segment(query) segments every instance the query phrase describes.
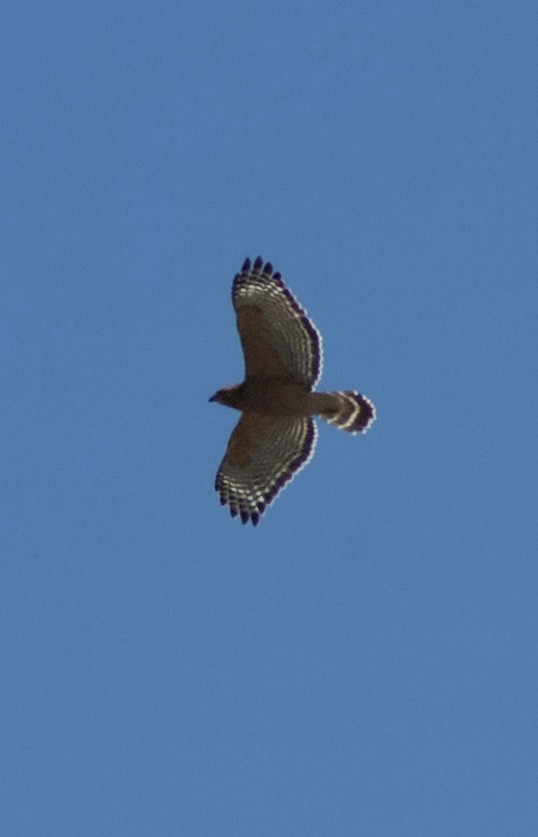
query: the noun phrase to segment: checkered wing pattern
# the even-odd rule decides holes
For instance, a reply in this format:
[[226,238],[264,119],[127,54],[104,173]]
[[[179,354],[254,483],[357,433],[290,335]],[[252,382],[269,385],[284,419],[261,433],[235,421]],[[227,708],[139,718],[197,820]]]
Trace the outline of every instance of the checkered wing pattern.
[[240,273],[235,276],[232,292],[233,303],[237,316],[238,328],[244,352],[247,377],[278,377],[299,382],[310,389],[314,389],[322,373],[322,346],[321,337],[317,329],[293,295],[285,286],[279,272],[273,272],[272,265],[258,257],[253,264],[247,258]]
[[233,518],[239,514],[243,523],[251,522],[255,526],[266,508],[293,477],[312,457],[315,447],[317,430],[311,418],[282,418],[249,412],[242,415],[231,436],[226,453],[217,474],[215,486],[223,505],[228,504]]

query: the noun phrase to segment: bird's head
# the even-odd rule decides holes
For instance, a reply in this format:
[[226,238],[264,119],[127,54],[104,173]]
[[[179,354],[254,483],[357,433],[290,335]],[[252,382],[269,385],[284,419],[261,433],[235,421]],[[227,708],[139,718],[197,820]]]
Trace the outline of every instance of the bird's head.
[[241,389],[242,385],[233,385],[219,390],[208,400],[211,402],[216,402],[236,409],[240,409],[239,405],[239,401],[241,394]]

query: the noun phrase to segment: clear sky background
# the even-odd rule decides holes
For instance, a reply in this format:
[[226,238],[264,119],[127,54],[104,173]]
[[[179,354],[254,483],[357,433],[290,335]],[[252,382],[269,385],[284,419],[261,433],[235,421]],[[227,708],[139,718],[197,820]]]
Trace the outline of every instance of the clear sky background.
[[[0,33],[2,490],[0,613],[1,675],[0,833],[8,835],[288,836],[529,835],[538,833],[538,527],[536,476],[538,269],[538,5],[534,2],[142,2],[19,2],[4,3]],[[375,401],[379,418],[367,435],[353,437],[321,425],[316,456],[253,529],[231,519],[212,487],[236,414],[207,400],[217,388],[241,380],[243,362],[230,299],[231,281],[245,258],[260,254],[279,270],[325,337],[324,388],[357,388]]]

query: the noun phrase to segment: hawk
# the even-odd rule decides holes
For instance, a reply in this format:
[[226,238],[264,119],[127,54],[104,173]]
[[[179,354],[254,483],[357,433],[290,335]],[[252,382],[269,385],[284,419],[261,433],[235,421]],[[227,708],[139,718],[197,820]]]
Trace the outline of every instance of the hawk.
[[258,257],[253,264],[247,258],[233,282],[232,299],[245,360],[245,379],[243,383],[218,390],[209,400],[240,410],[242,415],[232,433],[214,484],[222,505],[228,504],[232,517],[239,515],[244,524],[250,521],[255,527],[267,507],[284,487],[311,458],[315,449],[317,429],[311,416],[316,415],[339,428],[353,434],[366,431],[375,419],[375,406],[364,396],[354,391],[314,392],[322,372],[322,339],[316,327],[271,264]]

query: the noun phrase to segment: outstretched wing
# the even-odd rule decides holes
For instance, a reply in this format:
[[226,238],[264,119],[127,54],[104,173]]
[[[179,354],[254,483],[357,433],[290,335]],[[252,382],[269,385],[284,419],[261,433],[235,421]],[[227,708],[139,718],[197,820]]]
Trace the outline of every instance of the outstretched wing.
[[314,422],[309,418],[281,418],[248,412],[243,414],[231,435],[225,456],[218,470],[215,485],[223,505],[228,504],[233,517],[240,515],[243,523],[250,521],[256,525],[264,511],[281,490],[310,459],[314,453],[317,431]]
[[322,372],[322,348],[321,337],[317,329],[293,295],[285,286],[279,272],[273,272],[272,265],[258,257],[252,266],[247,258],[240,273],[235,276],[232,292],[232,298],[237,317],[237,323],[245,357],[246,377],[275,377],[297,381],[312,390],[316,385]]

